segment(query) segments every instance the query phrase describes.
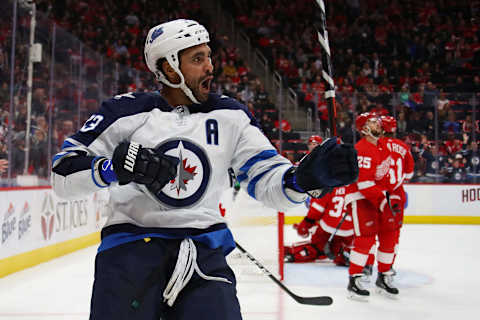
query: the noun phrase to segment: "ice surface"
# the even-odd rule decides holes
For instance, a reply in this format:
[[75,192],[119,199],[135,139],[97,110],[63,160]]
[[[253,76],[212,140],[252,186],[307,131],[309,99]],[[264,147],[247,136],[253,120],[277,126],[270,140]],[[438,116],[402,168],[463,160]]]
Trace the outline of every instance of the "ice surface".
[[[480,308],[480,259],[479,253],[480,226],[410,225],[406,225],[402,233],[399,255],[396,264],[398,283],[401,292],[398,300],[391,300],[373,293],[369,302],[357,302],[346,299],[347,268],[335,267],[329,263],[287,264],[285,284],[298,295],[331,295],[335,301],[332,306],[305,306],[297,303],[279,289],[270,279],[259,273],[245,271],[246,266],[241,263],[233,267],[240,270],[238,289],[244,320],[278,320],[361,319],[376,320],[405,319],[409,320],[422,319],[448,320],[455,319],[478,319]],[[91,247],[0,279],[0,319],[17,320],[69,320],[88,319],[89,307],[96,247]],[[285,226],[292,241],[290,226]]]

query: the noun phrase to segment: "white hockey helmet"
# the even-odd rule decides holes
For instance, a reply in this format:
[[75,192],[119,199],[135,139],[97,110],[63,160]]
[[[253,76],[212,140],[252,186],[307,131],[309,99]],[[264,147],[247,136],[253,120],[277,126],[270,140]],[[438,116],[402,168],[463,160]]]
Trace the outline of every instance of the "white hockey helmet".
[[[186,85],[184,77],[179,67],[179,59],[178,52],[184,49],[209,42],[209,34],[205,27],[193,20],[182,19],[178,19],[158,25],[150,29],[147,36],[144,51],[146,63],[150,71],[154,73],[159,81],[170,87],[183,89],[183,91],[192,102],[199,103],[188,86]],[[165,58],[173,69],[180,77],[180,84],[171,83],[165,76],[161,70],[157,69],[157,61],[162,58]]]

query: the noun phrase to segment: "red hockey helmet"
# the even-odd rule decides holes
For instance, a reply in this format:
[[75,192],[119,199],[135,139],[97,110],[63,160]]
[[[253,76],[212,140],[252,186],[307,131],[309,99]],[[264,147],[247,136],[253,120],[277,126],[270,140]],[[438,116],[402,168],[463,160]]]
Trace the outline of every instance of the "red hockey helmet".
[[320,144],[324,141],[323,140],[320,136],[317,135],[313,135],[309,137],[308,142],[308,143],[315,142],[319,144]]
[[366,112],[359,115],[357,117],[355,122],[357,131],[362,132],[362,130],[365,125],[369,119],[374,117],[374,115],[370,113]]
[[381,125],[383,130],[388,133],[393,133],[395,132],[397,127],[397,123],[396,119],[392,116],[382,116],[381,119]]

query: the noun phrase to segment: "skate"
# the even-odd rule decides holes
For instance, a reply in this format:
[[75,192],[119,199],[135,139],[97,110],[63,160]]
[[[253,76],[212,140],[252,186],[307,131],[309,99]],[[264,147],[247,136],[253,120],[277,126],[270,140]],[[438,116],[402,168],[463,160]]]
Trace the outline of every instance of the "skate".
[[391,271],[386,271],[388,272],[380,273],[379,271],[378,276],[376,282],[376,292],[380,294],[384,295],[390,298],[395,299],[398,297],[399,291],[396,287],[393,286],[392,282],[393,280]]
[[373,271],[373,265],[365,265],[364,269],[362,271],[363,276],[362,277],[360,281],[361,281],[364,283],[369,283],[371,282],[371,278]]
[[284,262],[287,263],[291,263],[295,261],[295,259],[293,255],[294,254],[285,254],[284,257]]
[[364,289],[362,284],[361,283],[361,279],[363,276],[363,274],[357,274],[349,277],[349,283],[347,288],[348,292],[348,298],[355,300],[362,301],[368,301],[368,297],[370,296],[370,292],[368,290]]

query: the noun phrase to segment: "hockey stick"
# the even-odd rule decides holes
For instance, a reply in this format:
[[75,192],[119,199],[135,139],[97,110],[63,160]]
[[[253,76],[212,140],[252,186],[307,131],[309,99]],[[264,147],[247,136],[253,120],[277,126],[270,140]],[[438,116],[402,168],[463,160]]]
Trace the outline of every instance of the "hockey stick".
[[332,241],[338,230],[339,230],[347,216],[347,212],[345,212],[342,218],[334,231],[330,236],[327,241],[323,249],[323,250],[325,254],[328,258],[333,260],[335,259],[335,255],[331,252],[330,246]]
[[240,251],[246,255],[248,259],[256,265],[260,270],[277,284],[282,289],[290,296],[296,301],[301,304],[312,305],[330,305],[333,303],[333,299],[329,296],[307,297],[302,297],[297,295],[292,292],[281,282],[267,269],[237,242],[235,242],[236,246]]
[[387,203],[394,217],[396,216],[396,215],[399,211],[398,209],[394,208],[393,207],[391,203],[391,200],[389,192],[386,192],[386,195]]
[[333,77],[333,71],[331,61],[331,53],[329,44],[327,27],[326,22],[326,18],[325,5],[323,0],[315,0],[320,8],[320,22],[317,27],[318,40],[325,52],[322,55],[322,65],[324,69],[322,72],[322,77],[326,83],[327,90],[325,92],[325,98],[327,102],[327,107],[328,111],[329,121],[330,136],[337,136],[336,123],[336,111],[335,88]]

